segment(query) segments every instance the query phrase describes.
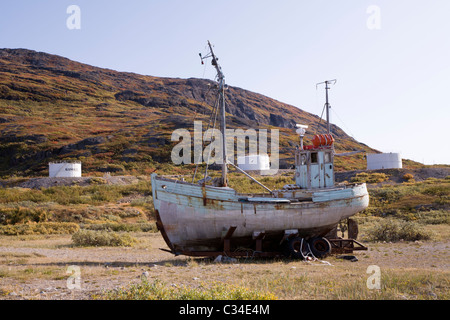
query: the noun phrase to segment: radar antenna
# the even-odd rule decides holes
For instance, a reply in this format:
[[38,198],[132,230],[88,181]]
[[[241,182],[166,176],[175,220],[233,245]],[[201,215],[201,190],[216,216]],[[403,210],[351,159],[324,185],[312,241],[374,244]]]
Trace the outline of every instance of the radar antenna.
[[325,84],[326,97],[326,101],[324,107],[326,110],[327,129],[327,134],[330,134],[331,132],[330,120],[329,115],[329,110],[331,107],[328,100],[328,90],[330,89],[329,84],[333,84],[333,85],[338,81],[336,79],[332,80],[327,80],[323,82],[319,83],[316,84],[316,90],[318,86],[322,84]]

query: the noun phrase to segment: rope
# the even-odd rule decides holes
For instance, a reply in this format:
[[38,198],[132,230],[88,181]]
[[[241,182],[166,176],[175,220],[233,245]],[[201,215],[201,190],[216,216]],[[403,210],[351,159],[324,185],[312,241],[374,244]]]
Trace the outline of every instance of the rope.
[[[214,129],[217,116],[218,107],[219,103],[218,102],[219,100],[217,96],[214,104],[213,111],[211,113],[207,128],[205,132],[210,129],[212,120],[214,115]],[[198,168],[200,161],[200,157],[202,157],[202,153],[200,153],[199,158],[196,162],[196,168],[193,176],[192,183],[194,183],[196,174],[197,174]],[[203,137],[202,140],[202,151],[204,147],[205,146]],[[205,171],[205,177],[203,178],[206,178],[207,171],[206,173]],[[209,165],[206,165],[206,169],[208,166]],[[208,161],[209,159],[209,154],[208,156]],[[208,91],[209,93],[209,88]]]
[[[332,264],[327,261],[321,260],[314,256],[314,254],[313,254],[310,246],[309,243],[306,243],[307,247],[307,251],[306,254],[303,254],[303,250],[301,249],[300,250],[300,252],[304,260],[307,263],[311,265],[328,265],[332,266]],[[303,248],[303,243],[304,239],[302,237],[300,248],[302,248]],[[319,261],[320,263],[321,264],[313,263],[310,261],[316,262],[314,261]]]

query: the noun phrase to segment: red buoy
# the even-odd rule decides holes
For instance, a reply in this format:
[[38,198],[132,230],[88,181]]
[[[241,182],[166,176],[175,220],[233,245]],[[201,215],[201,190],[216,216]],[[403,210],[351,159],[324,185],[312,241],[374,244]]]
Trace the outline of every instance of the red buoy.
[[331,134],[324,134],[320,135],[315,135],[312,141],[315,148],[317,148],[321,146],[331,146],[335,140],[334,139]]

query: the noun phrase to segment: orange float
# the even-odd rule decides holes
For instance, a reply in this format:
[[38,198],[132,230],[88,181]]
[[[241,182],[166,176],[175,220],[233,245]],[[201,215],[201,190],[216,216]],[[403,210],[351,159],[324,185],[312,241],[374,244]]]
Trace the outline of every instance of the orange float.
[[320,135],[315,135],[313,139],[312,140],[314,147],[317,148],[321,146],[331,146],[335,140],[334,139],[331,134],[322,134]]

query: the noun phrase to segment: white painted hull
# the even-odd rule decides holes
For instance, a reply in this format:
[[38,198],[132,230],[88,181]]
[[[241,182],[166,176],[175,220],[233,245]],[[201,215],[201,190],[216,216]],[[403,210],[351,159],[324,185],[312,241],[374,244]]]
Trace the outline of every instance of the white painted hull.
[[[154,205],[158,215],[159,227],[167,243],[174,253],[184,253],[202,251],[215,251],[220,250],[223,238],[230,227],[236,227],[233,237],[233,242],[244,246],[251,243],[254,232],[264,231],[268,240],[280,241],[285,230],[297,229],[300,235],[307,238],[326,234],[341,220],[349,217],[367,208],[369,200],[366,185],[362,184],[310,192],[311,201],[296,201],[291,191],[279,191],[276,198],[269,197],[259,198],[239,194],[230,188],[221,188],[209,186],[203,187],[197,184],[192,184],[175,180],[171,180],[152,175],[152,186]],[[283,198],[289,196],[289,200]]]

